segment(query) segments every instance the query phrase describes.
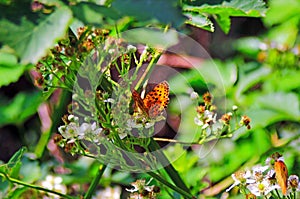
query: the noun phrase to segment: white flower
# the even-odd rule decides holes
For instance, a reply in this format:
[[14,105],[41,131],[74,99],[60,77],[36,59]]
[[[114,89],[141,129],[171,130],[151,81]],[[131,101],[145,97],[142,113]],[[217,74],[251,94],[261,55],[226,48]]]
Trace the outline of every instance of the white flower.
[[267,196],[272,190],[280,188],[276,183],[276,185],[272,185],[268,179],[263,179],[262,181],[254,183],[247,185],[247,187],[251,193],[257,196]]
[[122,190],[120,186],[115,186],[117,187],[107,187],[103,190],[98,191],[96,194],[97,195],[92,198],[94,199],[120,199],[120,197]]
[[232,179],[233,177],[234,182],[227,190],[226,188],[226,192],[228,192],[233,188],[236,186],[240,185],[241,184],[245,185],[246,184],[252,183],[256,182],[252,179],[250,179],[251,175],[251,172],[249,171],[239,171],[232,174]]
[[111,98],[107,98],[109,99],[104,100],[104,102],[110,103],[114,104],[112,103],[115,103],[115,99]]
[[142,128],[143,126],[143,125],[138,123],[133,119],[129,119],[128,118],[127,123],[128,130],[131,130],[133,128]]
[[233,104],[232,109],[233,111],[237,111],[238,110],[238,106],[234,105]]
[[299,178],[297,175],[290,175],[288,179],[289,187],[290,189],[291,187],[292,191],[300,191],[300,187]]
[[69,139],[74,137],[78,135],[78,125],[76,123],[72,122],[70,123],[65,126],[60,126],[58,129],[58,130],[64,138]]
[[[66,186],[62,184],[62,178],[57,176],[48,175],[45,180],[41,182],[41,186],[47,189],[56,191],[57,192],[61,192],[59,193],[65,194],[67,193],[67,189]],[[51,198],[56,199],[60,198],[60,197],[54,194],[50,193],[48,193],[50,197]]]
[[137,48],[134,46],[130,44],[127,46],[127,49],[130,54],[132,52],[136,52]]
[[194,91],[190,93],[190,96],[191,100],[197,100],[199,97],[198,93]]

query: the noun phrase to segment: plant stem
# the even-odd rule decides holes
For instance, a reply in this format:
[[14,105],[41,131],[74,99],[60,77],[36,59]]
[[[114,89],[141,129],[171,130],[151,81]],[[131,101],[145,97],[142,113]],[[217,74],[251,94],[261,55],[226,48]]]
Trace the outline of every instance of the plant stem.
[[[156,153],[157,160],[158,159],[162,165],[166,165],[164,168],[167,173],[174,183],[177,186],[184,191],[184,192],[189,193],[189,189],[188,188],[185,184],[181,178],[178,173],[173,166],[169,161],[165,155],[158,149],[160,149],[158,144],[152,139],[149,145],[150,152],[151,151]],[[192,198],[192,197],[190,194],[190,198]]]
[[58,195],[64,198],[70,199],[74,199],[74,197],[69,196],[55,191],[53,190],[47,189],[43,187],[38,186],[26,183],[17,179],[9,177],[7,174],[1,172],[0,175],[1,175],[6,178],[6,179],[12,183],[13,183],[24,186],[30,188],[46,192]]
[[93,196],[92,195],[94,192],[99,182],[100,181],[103,174],[107,166],[105,165],[100,165],[96,175],[91,184],[87,192],[84,197],[84,199],[89,199]]
[[277,189],[275,189],[277,195],[279,199],[281,199],[281,197]]
[[148,172],[149,175],[157,180],[163,184],[167,186],[180,194],[186,198],[194,199],[192,198],[194,198],[191,194],[176,186],[172,184],[167,181],[162,177],[153,172]]

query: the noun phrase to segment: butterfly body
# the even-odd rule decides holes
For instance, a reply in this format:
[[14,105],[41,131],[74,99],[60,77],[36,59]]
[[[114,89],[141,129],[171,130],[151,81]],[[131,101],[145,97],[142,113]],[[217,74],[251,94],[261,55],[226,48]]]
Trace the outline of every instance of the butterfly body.
[[132,95],[135,105],[135,112],[141,113],[152,119],[160,115],[167,106],[169,101],[169,86],[167,82],[163,81],[155,86],[151,91],[147,93],[144,99],[142,99],[139,93],[135,90],[132,91]]

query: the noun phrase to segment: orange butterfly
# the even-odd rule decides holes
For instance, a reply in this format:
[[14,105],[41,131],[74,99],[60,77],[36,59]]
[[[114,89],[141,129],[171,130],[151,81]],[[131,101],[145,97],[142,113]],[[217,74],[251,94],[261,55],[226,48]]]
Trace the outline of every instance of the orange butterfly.
[[142,99],[139,93],[135,90],[132,91],[132,94],[135,105],[135,112],[137,112],[141,113],[141,112],[146,115],[150,118],[152,119],[160,115],[162,112],[167,106],[169,102],[169,84],[165,81],[163,81],[155,86],[152,91],[148,92],[146,95],[144,99]]
[[281,188],[282,190],[282,192],[285,196],[287,192],[287,185],[288,171],[286,166],[284,162],[280,160],[277,159],[274,164],[275,173],[277,182]]

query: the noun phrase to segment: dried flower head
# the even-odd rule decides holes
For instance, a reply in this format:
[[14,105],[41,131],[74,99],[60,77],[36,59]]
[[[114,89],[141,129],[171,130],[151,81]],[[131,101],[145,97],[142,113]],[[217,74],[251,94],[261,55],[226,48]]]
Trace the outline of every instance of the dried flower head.
[[208,92],[207,92],[203,94],[203,98],[205,105],[211,105],[212,101],[212,95]]

